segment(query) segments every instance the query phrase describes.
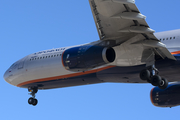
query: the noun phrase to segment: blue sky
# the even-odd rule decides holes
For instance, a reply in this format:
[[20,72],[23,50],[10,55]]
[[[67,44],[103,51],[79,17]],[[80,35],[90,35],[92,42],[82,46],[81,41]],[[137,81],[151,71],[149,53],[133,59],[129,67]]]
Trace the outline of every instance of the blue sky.
[[[39,119],[46,120],[52,119],[73,120],[121,120],[119,119],[128,120],[132,119],[135,120],[141,120],[164,119],[162,120],[177,119],[179,116],[180,107],[171,108],[159,108],[152,105],[150,101],[150,91],[153,87],[149,84],[135,84],[113,83],[109,83],[89,85],[48,90],[42,90],[37,93],[37,99],[40,101],[36,107],[30,106],[27,102],[29,97],[27,89],[15,87],[7,83],[3,79],[3,75],[6,69],[14,62],[28,54],[43,50],[68,46],[81,44],[91,42],[99,39],[89,5],[88,0],[81,0],[77,1],[73,0],[5,0],[0,2],[0,40],[1,66],[0,73],[1,77],[0,82],[1,99],[0,112],[0,119],[5,120],[25,120]],[[180,2],[179,0],[167,1],[169,0],[136,0],[136,4],[142,14],[146,15],[149,26],[157,32],[176,29],[180,28],[179,20]]]

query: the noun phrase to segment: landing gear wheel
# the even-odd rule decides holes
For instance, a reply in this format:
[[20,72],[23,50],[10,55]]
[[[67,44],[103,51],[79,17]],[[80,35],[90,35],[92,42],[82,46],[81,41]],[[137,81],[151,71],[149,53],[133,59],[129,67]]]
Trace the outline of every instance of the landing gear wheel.
[[168,83],[167,79],[163,78],[162,79],[159,85],[157,86],[161,89],[166,89],[168,85]]
[[38,100],[34,98],[32,98],[32,97],[28,99],[28,103],[31,105],[36,106],[38,102]]
[[28,101],[29,104],[35,106],[37,105],[38,101],[39,100],[35,99],[35,95],[38,91],[38,88],[36,87],[28,87],[28,91],[31,92],[29,94],[33,96],[29,98]]
[[38,101],[37,99],[34,99],[32,105],[35,106],[37,105]]
[[150,76],[150,71],[146,69],[145,69],[141,71],[140,74],[140,78],[143,80],[149,80]]
[[30,97],[28,100],[28,102],[30,105],[34,103],[34,98]]
[[161,83],[161,77],[158,75],[154,75],[151,79],[151,84],[154,86],[159,86]]

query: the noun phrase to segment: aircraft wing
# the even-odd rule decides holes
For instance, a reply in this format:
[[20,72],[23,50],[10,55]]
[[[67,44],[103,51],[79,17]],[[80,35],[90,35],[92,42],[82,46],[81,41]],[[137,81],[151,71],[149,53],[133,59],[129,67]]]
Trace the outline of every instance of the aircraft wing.
[[[100,39],[101,40],[115,40],[117,45],[125,42],[135,37],[137,38],[134,42],[145,40],[158,41],[159,41],[153,34],[155,31],[150,28],[145,20],[146,16],[142,15],[136,6],[134,0],[89,0],[90,5],[94,19],[96,26]],[[164,56],[169,58],[171,59],[175,59],[165,47],[160,46],[158,47],[157,44],[153,47],[150,41],[150,46],[154,48],[158,48],[161,54],[160,56]],[[138,38],[135,36],[139,36]]]

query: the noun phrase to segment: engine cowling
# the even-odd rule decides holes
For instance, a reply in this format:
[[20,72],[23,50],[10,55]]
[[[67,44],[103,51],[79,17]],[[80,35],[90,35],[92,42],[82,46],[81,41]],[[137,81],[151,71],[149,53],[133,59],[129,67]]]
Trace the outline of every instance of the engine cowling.
[[79,46],[77,47],[70,48],[66,50],[65,50],[62,56],[62,60],[63,64],[67,70],[74,71],[85,71],[89,69],[90,69],[106,64],[110,63],[114,61],[116,56],[114,49],[110,47],[96,46]]
[[154,105],[158,107],[172,107],[180,105],[180,83],[171,83],[171,85],[170,83],[166,89],[160,89],[157,87],[155,87],[152,89],[150,95],[151,93],[151,101],[153,104]]

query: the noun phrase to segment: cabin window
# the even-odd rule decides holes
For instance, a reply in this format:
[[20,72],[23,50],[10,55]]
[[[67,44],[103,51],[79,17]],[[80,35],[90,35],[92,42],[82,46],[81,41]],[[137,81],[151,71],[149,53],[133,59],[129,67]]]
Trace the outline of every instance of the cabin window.
[[175,37],[172,38],[175,39]]

